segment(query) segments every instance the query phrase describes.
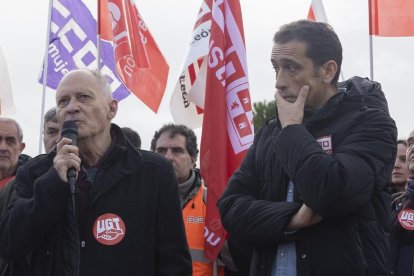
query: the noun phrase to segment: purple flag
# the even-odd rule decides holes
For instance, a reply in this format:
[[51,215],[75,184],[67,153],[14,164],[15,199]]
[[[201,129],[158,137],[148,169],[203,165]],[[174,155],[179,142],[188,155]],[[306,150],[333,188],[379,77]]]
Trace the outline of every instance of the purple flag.
[[[62,77],[68,72],[77,68],[82,68],[97,69],[97,23],[85,4],[79,0],[54,0],[53,3],[51,19],[51,29],[49,38],[48,55],[48,63],[47,86],[51,88],[56,89]],[[115,70],[113,49],[112,45],[108,42],[101,40],[101,73],[106,76],[111,87],[113,98],[119,101],[127,97],[130,93],[118,78]],[[43,69],[38,82],[42,83],[43,75]]]

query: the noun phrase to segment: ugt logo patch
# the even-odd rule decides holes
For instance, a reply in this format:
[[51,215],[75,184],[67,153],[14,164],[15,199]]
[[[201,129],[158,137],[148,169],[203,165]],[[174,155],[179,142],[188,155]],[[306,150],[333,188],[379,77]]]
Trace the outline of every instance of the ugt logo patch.
[[401,226],[407,230],[411,231],[414,230],[414,210],[410,209],[403,209],[398,215],[398,219]]
[[110,213],[106,213],[98,217],[95,221],[93,228],[93,233],[96,240],[100,243],[106,245],[114,245],[122,241],[124,237],[126,232],[126,228],[124,223],[122,219],[118,215]]

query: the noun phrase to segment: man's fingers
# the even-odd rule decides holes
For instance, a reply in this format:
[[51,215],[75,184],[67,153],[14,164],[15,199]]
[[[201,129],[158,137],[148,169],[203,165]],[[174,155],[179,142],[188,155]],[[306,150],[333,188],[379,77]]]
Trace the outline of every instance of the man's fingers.
[[285,102],[284,98],[281,96],[278,90],[276,90],[275,93],[274,97],[275,97],[276,104],[280,104],[281,102]]
[[305,85],[306,86],[303,86],[299,92],[297,99],[295,103],[301,107],[303,109],[305,105],[306,101],[309,91],[309,86]]

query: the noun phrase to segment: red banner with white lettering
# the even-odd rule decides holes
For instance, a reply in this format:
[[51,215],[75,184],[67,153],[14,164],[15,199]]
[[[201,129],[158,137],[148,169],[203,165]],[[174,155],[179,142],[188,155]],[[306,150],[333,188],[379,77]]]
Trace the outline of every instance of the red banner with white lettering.
[[99,5],[99,32],[102,39],[113,41],[116,69],[119,76],[126,87],[155,112],[157,112],[166,88],[169,67],[144,21],[139,13],[133,0],[100,0]]
[[201,145],[200,160],[201,174],[208,188],[206,221],[205,228],[205,254],[208,259],[214,260],[226,238],[227,234],[222,225],[217,206],[217,201],[224,190],[230,176],[239,166],[254,138],[253,119],[247,69],[245,42],[240,4],[238,0],[223,0],[221,1],[213,1],[212,10],[212,16],[207,73],[203,123]]
[[369,14],[370,20],[369,31],[370,35],[374,35],[386,37],[391,37],[414,36],[414,0],[369,0]]

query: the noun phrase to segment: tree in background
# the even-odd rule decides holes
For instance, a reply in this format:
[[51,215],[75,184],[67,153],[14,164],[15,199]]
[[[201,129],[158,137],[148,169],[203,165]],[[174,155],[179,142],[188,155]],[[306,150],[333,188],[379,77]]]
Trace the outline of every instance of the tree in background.
[[259,102],[253,103],[253,115],[254,127],[255,131],[259,130],[260,127],[268,120],[276,116],[276,105],[275,100],[273,100],[267,103],[265,99],[263,102]]

